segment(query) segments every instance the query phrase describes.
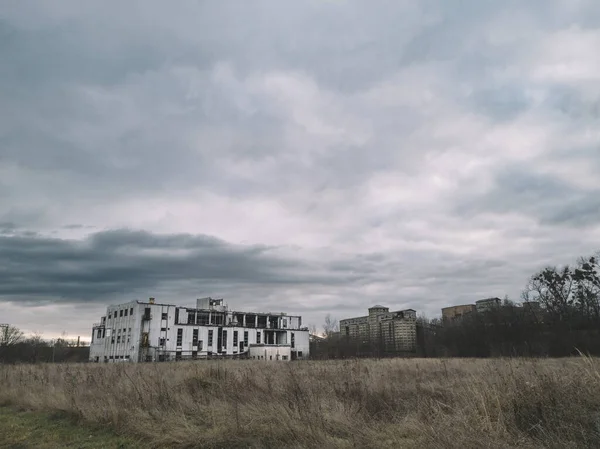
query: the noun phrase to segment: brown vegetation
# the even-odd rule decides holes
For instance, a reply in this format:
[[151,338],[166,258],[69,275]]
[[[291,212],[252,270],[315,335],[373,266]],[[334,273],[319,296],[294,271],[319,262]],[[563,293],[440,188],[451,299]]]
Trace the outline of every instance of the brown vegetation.
[[39,411],[68,413],[82,422],[106,426],[127,437],[142,438],[146,447],[281,448],[400,448],[405,447],[456,448],[559,448],[600,447],[600,360],[582,357],[566,359],[502,359],[484,360],[462,359],[400,359],[277,363],[242,361],[149,364],[51,365],[47,364],[0,366],[0,403]]

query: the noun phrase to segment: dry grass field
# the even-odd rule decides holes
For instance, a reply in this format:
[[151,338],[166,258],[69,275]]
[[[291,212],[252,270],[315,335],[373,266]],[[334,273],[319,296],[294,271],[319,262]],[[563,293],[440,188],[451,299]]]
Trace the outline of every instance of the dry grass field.
[[141,441],[141,447],[208,448],[600,448],[600,360],[582,357],[566,359],[498,359],[484,360],[462,359],[407,359],[274,363],[247,361],[214,361],[153,364],[84,365],[28,365],[0,366],[0,404],[18,410],[67,414],[79,424],[109,429],[119,438],[130,438]]

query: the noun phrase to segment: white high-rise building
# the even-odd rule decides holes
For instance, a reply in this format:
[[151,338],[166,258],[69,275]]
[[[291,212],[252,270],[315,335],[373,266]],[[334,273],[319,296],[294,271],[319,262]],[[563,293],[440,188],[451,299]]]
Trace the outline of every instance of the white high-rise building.
[[222,299],[202,298],[197,300],[196,308],[157,303],[153,297],[147,302],[135,301],[119,305],[109,306],[106,315],[102,317],[100,322],[93,325],[90,358],[91,362],[115,362],[120,361],[143,362],[224,357],[243,357],[267,360],[284,360],[307,359],[309,355],[309,330],[302,325],[301,316],[289,316],[284,313],[231,312]]

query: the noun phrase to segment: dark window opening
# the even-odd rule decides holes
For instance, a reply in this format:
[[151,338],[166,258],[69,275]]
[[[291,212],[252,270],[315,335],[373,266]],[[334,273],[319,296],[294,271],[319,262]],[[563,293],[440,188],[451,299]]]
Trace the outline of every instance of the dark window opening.
[[168,313],[162,313],[161,315],[161,319],[163,320],[167,320],[168,318]]
[[193,335],[192,344],[193,346],[197,346],[198,344],[198,329],[194,329],[193,331]]
[[122,317],[123,316],[123,312],[122,308],[119,312],[119,316]]
[[120,342],[121,337],[119,335],[117,338],[117,344],[121,343]]
[[288,360],[288,356],[287,355],[283,355],[282,358],[282,360]]
[[219,325],[223,325],[225,322],[225,315],[222,313],[212,313],[212,323],[210,324]]
[[266,328],[267,326],[267,316],[263,315],[259,315],[258,318],[258,328]]
[[299,356],[297,357],[302,357],[303,355],[302,351],[298,351],[297,355]]
[[144,310],[144,314],[143,319],[146,320],[150,320],[151,318],[151,309],[150,307],[146,307]]
[[274,329],[278,328],[278,322],[279,318],[276,316],[270,316],[268,317],[269,323],[269,328]]
[[133,315],[133,308],[134,307],[130,308],[130,315]]
[[222,346],[223,348],[227,348],[227,330],[223,330],[222,333]]
[[248,346],[248,331],[244,331],[244,345],[247,346]]
[[208,346],[211,347],[213,346],[213,330],[209,330],[208,333]]
[[234,347],[238,345],[238,331],[234,331],[233,334],[233,345]]
[[209,312],[198,312],[197,315],[196,320],[196,324],[201,325],[208,325],[210,316]]
[[182,352],[180,351],[176,351],[175,361],[176,360],[181,360],[182,356]]
[[193,311],[189,311],[188,309],[188,315],[187,324],[191,324],[192,325],[196,323],[196,317]]
[[246,327],[251,328],[255,328],[256,326],[256,315],[251,314],[247,314],[246,317]]
[[128,316],[128,309],[125,309],[124,311],[124,315],[125,317]]
[[161,330],[161,332],[166,332],[167,330],[167,328],[166,327],[162,327]]
[[244,314],[234,314],[234,320],[237,321],[238,325],[242,326],[244,321]]
[[295,334],[293,331],[291,334],[291,348],[295,348]]
[[98,329],[97,332],[97,338],[102,338],[102,329]]
[[166,339],[164,338],[159,338],[159,346],[165,346],[166,344]]
[[182,346],[183,330],[184,329],[180,328],[177,331],[177,336],[176,345],[178,346]]
[[259,344],[261,343],[261,332],[257,332],[256,337],[256,343]]
[[175,310],[175,324],[179,324],[179,310],[177,307]]
[[192,351],[192,357],[193,359],[197,359],[198,352],[196,351]]

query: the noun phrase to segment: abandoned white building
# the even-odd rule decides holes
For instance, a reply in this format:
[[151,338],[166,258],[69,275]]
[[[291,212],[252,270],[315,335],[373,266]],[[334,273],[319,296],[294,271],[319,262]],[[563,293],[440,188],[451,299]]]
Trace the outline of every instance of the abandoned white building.
[[93,325],[90,349],[90,362],[116,362],[125,361],[144,362],[221,357],[239,357],[266,360],[284,360],[307,359],[309,355],[309,330],[303,326],[301,316],[289,316],[284,313],[237,312],[229,310],[223,299],[202,298],[197,300],[195,308],[156,303],[153,297],[147,302],[135,301],[119,305],[109,306],[101,321]]
[[387,350],[398,352],[412,352],[416,351],[417,336],[416,335],[416,310],[410,309],[390,312],[388,307],[377,305],[368,309],[368,316],[359,317],[340,320],[340,327],[341,337],[345,336],[366,343],[381,345]]

